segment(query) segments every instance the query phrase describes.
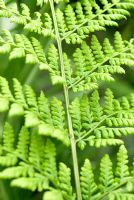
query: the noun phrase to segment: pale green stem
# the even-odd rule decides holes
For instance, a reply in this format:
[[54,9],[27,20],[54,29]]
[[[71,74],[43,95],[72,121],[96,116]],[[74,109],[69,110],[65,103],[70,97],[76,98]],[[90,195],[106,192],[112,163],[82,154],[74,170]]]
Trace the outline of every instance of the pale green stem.
[[77,156],[76,146],[76,142],[74,136],[72,124],[72,121],[71,116],[69,110],[69,97],[68,88],[66,84],[66,78],[64,69],[63,56],[62,46],[61,39],[59,33],[56,17],[54,6],[53,0],[49,0],[51,9],[52,15],[55,31],[56,37],[59,53],[60,64],[61,70],[61,74],[64,80],[63,87],[64,91],[65,101],[67,117],[68,126],[70,139],[71,145],[72,155],[73,163],[74,173],[76,189],[77,196],[77,200],[82,200],[80,184],[79,172]]

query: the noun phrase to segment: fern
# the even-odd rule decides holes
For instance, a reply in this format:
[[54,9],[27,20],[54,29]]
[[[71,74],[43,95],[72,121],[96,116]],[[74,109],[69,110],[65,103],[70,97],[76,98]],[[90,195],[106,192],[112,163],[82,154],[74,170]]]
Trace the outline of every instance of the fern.
[[[22,57],[27,65],[38,66],[40,70],[48,70],[53,88],[58,85],[62,92],[61,97],[58,94],[49,99],[47,93],[42,90],[38,96],[30,85],[24,85],[14,78],[11,86],[6,78],[0,76],[0,112],[3,117],[3,130],[1,135],[0,148],[0,162],[1,168],[0,175],[0,179],[11,179],[11,186],[33,191],[42,192],[42,200],[99,200],[106,199],[113,200],[134,199],[133,188],[134,170],[129,165],[129,160],[123,137],[134,133],[134,94],[124,96],[119,99],[115,97],[111,89],[107,88],[103,97],[99,91],[100,82],[114,81],[115,74],[125,74],[125,67],[134,67],[134,41],[132,37],[129,41],[124,40],[119,32],[115,32],[112,38],[105,37],[102,42],[96,35],[96,31],[106,31],[107,27],[117,27],[121,19],[126,20],[134,6],[134,0],[126,0],[122,1],[118,0],[102,0],[98,1],[92,0],[82,0],[72,3],[68,0],[36,0],[37,9],[33,13],[27,5],[23,3],[18,8],[15,2],[0,0],[0,17],[5,18],[9,18],[10,22],[21,25],[23,31],[21,33],[16,31],[2,30],[0,38],[0,54],[7,54],[10,60],[18,60]],[[119,148],[115,162],[111,160],[109,155],[105,154],[100,162],[98,173],[94,171],[94,162],[92,166],[92,159],[85,159],[83,166],[81,168],[81,164],[80,154],[86,146],[89,151],[92,146],[96,148],[111,146],[113,145]],[[67,51],[68,47],[72,48],[71,54]],[[67,152],[69,152],[68,158],[64,159]],[[16,118],[19,122],[19,126],[16,125]],[[86,40],[89,36],[89,42]],[[69,157],[71,157],[71,164]]]
[[[132,94],[129,98],[123,97],[120,99],[115,99],[113,94],[111,90],[107,88],[104,98],[104,102],[103,106],[99,101],[100,97],[98,91],[96,90],[91,94],[90,98],[85,95],[83,97],[74,99],[70,106],[70,112],[72,120],[72,123],[76,141],[78,143],[79,147],[84,148],[86,144],[98,147],[110,145],[119,145],[123,143],[122,137],[130,134],[134,134],[134,123],[133,119],[134,115],[134,108],[131,103],[132,99]],[[6,94],[7,98],[3,97],[6,99],[5,103],[8,102],[9,106],[9,116],[20,115],[24,117],[26,127],[36,127],[39,134],[56,138],[61,141],[67,146],[70,144],[68,136],[69,129],[66,125],[65,109],[62,104],[62,102],[55,97],[49,102],[42,91],[37,99],[33,90],[30,86],[26,85],[24,88],[24,93],[21,86],[17,79],[14,79],[13,85],[15,93],[14,95],[9,93],[14,100],[10,100],[10,95]],[[22,99],[18,100],[24,104],[17,103],[15,98],[16,92]],[[3,110],[3,106],[0,112],[7,111],[7,109]],[[7,83],[7,87],[6,91],[10,91]],[[118,106],[118,110],[115,105],[115,101]],[[3,77],[2,80],[6,81]]]
[[[98,180],[98,184],[94,181],[94,177],[91,165],[89,160],[87,158],[85,161],[84,165],[81,170],[81,183],[83,194],[83,200],[92,199],[104,199],[102,198],[111,199],[124,199],[122,198],[129,199],[127,198],[133,199],[134,195],[130,193],[127,190],[127,184],[133,179],[132,174],[129,174],[129,168],[127,164],[127,154],[126,150],[124,146],[120,146],[118,154],[117,152],[117,167],[115,171],[113,170],[113,166],[111,161],[109,155],[106,154],[101,160],[100,165],[100,172]],[[121,154],[125,155],[123,160],[121,160]],[[122,174],[124,177],[124,179],[121,178]]]
[[[60,162],[59,169],[59,173],[57,170],[55,156],[56,158],[56,150],[52,141],[48,140],[45,142],[42,141],[41,137],[33,132],[30,139],[28,130],[24,126],[21,131],[21,132],[18,136],[18,144],[12,148],[10,147],[14,144],[14,140],[10,140],[7,145],[5,140],[10,137],[14,137],[13,132],[12,125],[6,124],[4,129],[3,140],[3,144],[1,147],[2,153],[0,161],[0,165],[9,167],[0,172],[0,179],[12,179],[11,184],[13,186],[30,189],[30,190],[35,191],[37,188],[38,191],[49,190],[44,195],[43,199],[47,199],[48,197],[64,199],[76,199],[76,195],[72,193],[71,178],[70,169],[64,164]],[[129,171],[127,152],[123,145],[119,148],[119,152],[117,154],[117,166],[115,170],[113,170],[112,163],[108,155],[105,155],[102,159],[100,165],[100,175],[98,179],[99,183],[98,185],[94,179],[94,173],[91,166],[90,161],[86,159],[82,168],[81,169],[81,179],[82,197],[84,200],[89,199],[102,199],[103,197],[114,198],[125,195],[133,199],[134,195],[127,192],[127,184],[133,179],[133,175]],[[28,145],[29,147],[29,157],[25,157],[28,153]],[[25,145],[22,149],[22,140]],[[125,191],[124,191],[123,187],[126,187]],[[52,183],[53,187],[49,184]]]

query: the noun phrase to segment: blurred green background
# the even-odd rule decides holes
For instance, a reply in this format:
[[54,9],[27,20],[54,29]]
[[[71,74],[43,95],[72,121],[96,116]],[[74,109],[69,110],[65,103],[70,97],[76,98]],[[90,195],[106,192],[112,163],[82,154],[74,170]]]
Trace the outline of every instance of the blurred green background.
[[[12,78],[16,78],[23,84],[30,84],[39,95],[40,90],[44,91],[50,99],[54,96],[57,96],[62,99],[63,98],[61,86],[52,86],[47,72],[40,71],[37,66],[30,65],[26,64],[24,59],[16,59],[9,62],[8,55],[0,55],[0,76],[6,77],[10,84],[12,89]],[[127,95],[134,92],[134,68],[126,68],[126,75],[116,76],[116,82],[101,84],[100,87],[100,91],[103,95],[105,88],[109,87],[112,89],[116,97],[119,97],[123,95]],[[34,193],[16,188],[10,188],[10,181],[0,181],[0,200],[41,200],[41,194],[34,192]],[[126,20],[120,20],[118,28],[107,28],[107,32],[101,31],[96,33],[100,40],[101,41],[106,36],[112,39],[113,35],[116,30],[120,31],[124,39],[128,39],[133,37],[134,25],[134,10],[126,22]],[[98,167],[100,159],[105,153],[109,153],[115,161],[115,154],[118,148],[114,147],[115,148],[110,147],[97,149],[87,147],[83,152],[78,149],[79,156],[79,160],[80,166],[85,158],[90,158],[94,167],[94,171]],[[0,19],[0,33],[4,29],[10,29],[12,33],[23,33],[30,36],[26,31],[24,31],[22,26],[18,25],[10,24],[9,20],[5,19]],[[57,151],[58,155],[57,159],[65,162],[70,166],[72,166],[70,157],[71,151],[66,149],[63,150],[64,146],[59,146]],[[23,0],[16,0],[19,9],[20,7],[20,3],[26,3],[30,8],[32,12],[39,10],[43,13],[46,9],[49,12],[47,5],[42,8],[36,7],[36,0],[29,0],[31,1]],[[134,149],[133,145],[134,141],[134,136],[129,136],[126,138],[128,139],[124,138],[126,146],[127,146],[129,154],[130,162],[132,162],[132,158],[134,155]],[[42,43],[45,49],[50,42],[49,38],[44,39],[42,38],[38,38]],[[5,115],[0,116],[0,117],[1,124],[0,122],[0,130],[2,130],[3,124],[5,117]],[[70,54],[72,53],[72,49],[68,46],[64,44],[64,49]],[[74,98],[74,94],[70,92],[70,99]],[[8,0],[7,3],[15,2],[15,0]],[[15,122],[16,133],[18,128]],[[90,40],[90,35],[87,41],[88,43]]]

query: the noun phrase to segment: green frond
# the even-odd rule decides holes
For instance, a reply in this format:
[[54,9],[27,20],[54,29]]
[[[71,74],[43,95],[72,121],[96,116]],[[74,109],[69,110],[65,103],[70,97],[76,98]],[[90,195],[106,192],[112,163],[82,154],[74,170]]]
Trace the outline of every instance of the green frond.
[[66,78],[67,84],[70,84],[70,86],[73,81],[73,77],[72,79],[73,72],[71,64],[71,61],[68,57],[66,53],[64,53],[63,56],[63,60],[65,71]]
[[67,28],[64,16],[63,12],[59,9],[57,9],[56,12],[56,17],[58,25],[58,28],[61,36],[64,37],[64,36],[68,30],[68,28]]
[[86,95],[82,95],[84,96],[81,98],[80,104],[81,116],[81,120],[82,126],[84,129],[85,130],[89,130],[92,126],[93,118],[93,114],[91,110],[89,100],[87,96]]
[[34,111],[35,110],[36,112],[37,108],[37,102],[36,95],[34,91],[30,86],[26,85],[25,84],[24,90],[27,103],[27,104],[31,109],[32,110]]
[[37,39],[33,37],[32,40],[32,44],[34,48],[36,54],[40,63],[39,68],[41,69],[45,69],[49,68],[48,64],[47,63],[44,51],[40,43]]
[[51,111],[53,123],[55,128],[62,130],[66,129],[65,128],[65,112],[61,101],[60,101],[55,97],[54,97],[51,103]]
[[14,94],[15,99],[16,103],[23,105],[24,107],[28,106],[26,104],[25,98],[23,93],[23,89],[20,83],[17,79],[14,78],[13,80]]
[[9,88],[9,85],[6,79],[2,77],[0,77],[0,92],[2,96],[10,100],[11,101],[15,100],[14,99]]
[[42,30],[42,34],[46,37],[47,36],[51,36],[53,39],[55,37],[54,33],[52,32],[54,32],[53,27],[53,23],[51,17],[48,13],[45,13],[44,16],[44,27],[46,27]]
[[42,119],[45,123],[53,126],[53,124],[50,108],[50,104],[47,98],[43,92],[41,92],[39,97],[38,98],[38,108],[40,115],[41,121]]
[[[48,18],[48,13],[46,13],[45,22],[43,16],[39,13],[41,12],[34,12],[33,16],[35,16],[32,19],[31,15],[32,15],[29,8],[26,4],[22,3],[20,4],[20,8],[22,9],[18,9],[17,5],[15,2],[14,4],[9,6],[4,3],[6,2],[2,1],[1,0],[0,9],[1,7],[0,17],[4,17],[9,18],[12,23],[16,22],[15,23],[23,25],[25,30],[27,31],[36,33],[40,35],[43,35],[44,37],[49,36],[54,36],[53,32],[52,21],[50,15]],[[15,55],[15,50],[13,54]]]
[[72,193],[71,178],[71,172],[69,167],[68,169],[66,165],[64,165],[66,164],[60,163],[59,168],[59,178],[58,176],[59,182],[59,187],[60,189],[64,200],[74,200],[76,199],[74,194]]
[[56,160],[56,149],[54,144],[49,140],[47,140],[45,145],[44,152],[44,162],[42,166],[43,167],[43,171],[46,177],[50,178],[51,179],[53,178],[56,182],[57,177],[57,173]]
[[49,188],[48,182],[47,179],[46,180],[43,176],[42,178],[40,175],[36,177],[29,177],[31,178],[23,177],[15,179],[11,182],[11,186],[18,187],[23,189],[27,189],[32,191],[36,191],[37,190],[41,192],[42,191]]
[[5,169],[1,172],[0,173],[0,178],[3,179],[13,179],[23,176],[21,177],[34,176],[34,171],[33,167],[28,164],[24,163],[25,162],[20,162],[20,165],[18,166],[9,167]]
[[124,74],[125,72],[124,68],[122,68],[122,65],[130,66],[134,66],[134,59],[132,51],[132,49],[134,49],[133,41],[131,41],[127,42],[122,39],[120,34],[117,31],[114,36],[114,47],[111,43],[108,38],[104,39],[103,45],[102,46],[95,35],[93,35],[91,39],[91,43],[90,48],[84,41],[81,45],[81,48],[76,48],[73,55],[73,59],[75,67],[73,67],[73,74],[72,72],[70,79],[69,78],[70,82],[68,80],[69,89],[73,89],[74,92],[94,89],[98,87],[98,82],[101,81],[113,81],[113,74],[117,73],[120,74]]
[[[13,94],[11,93],[9,88],[8,83],[5,78],[1,77],[0,78],[5,84],[1,83],[0,87],[3,87],[1,94],[0,103],[2,103],[2,107],[0,111],[0,112],[4,112],[8,110],[9,109],[8,117],[19,116],[24,116],[25,122],[25,126],[29,128],[30,127],[37,127],[37,132],[41,135],[49,136],[57,139],[61,141],[66,145],[68,146],[70,143],[68,135],[68,131],[66,123],[65,113],[64,108],[62,104],[62,102],[55,98],[50,102],[49,102],[47,98],[43,92],[42,91],[40,95],[37,99],[35,92],[30,86],[26,85],[25,84],[24,89],[19,82],[15,79],[14,78],[13,85],[14,90]],[[6,93],[4,98],[3,93]],[[5,87],[5,92],[4,90]]]
[[90,98],[90,104],[91,110],[93,114],[94,121],[96,121],[100,120],[103,114],[103,111],[99,101],[100,99],[99,95],[97,90],[95,90],[92,94]]
[[100,174],[99,181],[100,183],[99,187],[102,192],[106,192],[110,186],[114,185],[114,178],[113,174],[112,163],[108,155],[105,155],[102,159],[100,165]]
[[6,123],[4,127],[3,136],[3,145],[5,149],[5,150],[9,151],[9,152],[14,150],[15,141],[13,128],[12,127],[10,124]]
[[[8,18],[10,22],[20,26],[23,33],[18,32],[18,29],[13,29],[17,33],[12,35],[12,31],[6,30],[2,31],[0,38],[0,54],[8,54],[9,61],[22,58],[27,65],[38,66],[40,70],[47,70],[50,76],[52,85],[60,84],[63,95],[65,100],[61,100],[55,96],[50,101],[42,91],[38,97],[35,92],[30,86],[26,85],[23,88],[21,84],[15,77],[10,88],[7,79],[0,76],[0,111],[4,126],[1,136],[0,145],[0,179],[11,179],[11,186],[42,193],[43,200],[103,200],[134,200],[134,183],[133,179],[134,171],[129,165],[127,150],[124,145],[123,137],[134,133],[134,93],[127,97],[115,98],[113,92],[109,89],[106,90],[104,97],[100,96],[98,89],[100,82],[113,81],[116,74],[125,74],[125,66],[134,67],[134,39],[132,38],[128,41],[124,40],[119,32],[115,32],[113,39],[106,38],[102,41],[95,35],[96,31],[105,31],[108,26],[118,26],[120,20],[126,20],[130,15],[131,9],[134,9],[134,0],[84,0],[69,2],[69,0],[37,0],[34,7],[35,11],[31,10],[26,3],[17,3],[10,1],[0,0],[0,15],[3,19]],[[117,154],[117,159],[112,162],[109,155],[105,154],[100,162],[100,167],[93,162],[86,159],[83,166],[79,166],[83,158],[79,158],[80,152],[84,149],[86,145],[97,148],[104,147],[111,145],[119,146],[119,150]],[[70,149],[72,154],[72,165],[71,167],[71,159],[62,158],[66,152],[70,155]],[[72,178],[72,167],[74,170],[74,181]],[[89,37],[89,45],[85,42]],[[16,128],[15,122],[20,122]],[[80,92],[76,95],[71,92]],[[77,146],[81,149],[77,151]],[[62,154],[63,147],[65,152]],[[13,123],[13,127],[9,123]],[[66,164],[68,161],[69,167]]]
[[104,59],[104,55],[102,49],[102,47],[100,43],[95,35],[93,35],[91,42],[91,46],[95,59],[98,63],[101,63]]
[[[18,34],[17,34],[13,37],[10,33],[10,32],[6,30],[3,34],[4,36],[2,37],[4,37],[0,42],[1,44],[0,49],[1,47],[0,53],[9,53],[9,59],[14,59],[18,58],[25,57],[25,62],[29,64],[37,64],[41,70],[47,70],[51,73],[50,74],[52,81],[53,84],[62,83],[63,83],[64,80],[63,79],[61,76],[59,65],[59,55],[57,50],[55,46],[51,44],[48,50],[48,55],[46,55],[44,50],[39,41],[34,37],[33,37],[30,39],[24,35]],[[10,47],[5,49],[5,45],[8,45]],[[53,56],[54,54],[55,56],[55,57]]]
[[[51,104],[49,103],[47,98],[45,96],[43,91],[38,99],[38,103],[39,117],[41,119],[40,123],[38,127],[39,134],[42,135],[50,136],[58,139],[62,141],[65,145],[69,145],[70,141],[69,143],[68,133],[65,122],[65,113],[64,109],[62,105],[62,102],[55,98],[52,100]],[[38,120],[37,118],[37,122],[38,124]],[[50,108],[51,106],[51,110]]]
[[24,159],[28,159],[29,144],[30,139],[30,135],[28,131],[25,127],[22,127],[22,128],[19,134],[18,139],[16,151],[16,154],[20,156],[20,157]]
[[134,198],[134,194],[129,194],[128,192],[128,194],[124,192],[121,190],[117,190],[117,191],[110,194],[109,197],[110,200],[133,200]]
[[91,196],[94,196],[97,191],[97,186],[94,180],[94,176],[91,165],[90,161],[87,159],[86,159],[82,168],[81,169],[81,184],[82,194],[82,198],[83,200],[87,200],[91,198],[93,197]]
[[85,66],[86,68],[85,63],[85,59],[84,55],[83,55],[81,50],[79,48],[77,49],[76,50],[73,55],[74,60],[76,68],[76,75],[78,76],[83,75],[85,71]]
[[[14,59],[24,57],[26,58],[26,63],[34,64],[38,64],[40,69],[45,69],[49,70],[49,66],[46,59],[44,50],[43,49],[39,41],[35,38],[31,38],[31,40],[28,39],[25,35],[17,34],[13,37],[10,33],[10,32],[6,30],[6,31],[3,32],[3,39],[0,41],[1,45],[0,53],[8,53],[10,54],[9,59]],[[5,49],[5,45],[9,45],[6,47]],[[3,52],[2,50],[3,48]],[[9,49],[8,47],[9,46]]]
[[15,164],[19,161],[18,160],[16,156],[9,153],[7,155],[1,156],[0,157],[0,165],[6,167],[12,166],[17,165]]
[[[109,89],[107,89],[104,98],[104,104],[101,103],[98,91],[96,90],[92,93],[89,100],[87,96],[85,96],[80,99],[76,98],[72,103],[70,109],[72,120],[74,132],[76,136],[79,147],[83,149],[87,143],[91,146],[96,146],[97,148],[102,146],[113,145],[119,145],[123,144],[123,140],[119,138],[123,137],[121,136],[126,136],[134,133],[133,109],[133,107],[131,107],[131,103],[130,98],[123,97],[120,101],[114,98],[112,91]],[[121,102],[123,101],[124,103]]]
[[97,138],[92,136],[88,138],[87,141],[88,141],[90,146],[95,146],[97,148],[109,146],[113,146],[122,145],[123,143],[124,142],[120,139],[107,138],[105,139],[106,138],[101,138],[101,135],[100,138]]
[[[104,104],[105,105],[101,104],[99,94],[97,90],[92,93],[89,99],[86,95],[81,98],[74,99],[70,105],[70,111],[72,119],[72,122],[74,133],[80,147],[84,148],[87,143],[92,146],[100,147],[101,146],[122,144],[124,142],[119,138],[130,134],[134,134],[133,109],[133,101],[132,94],[129,98],[122,97],[120,101],[114,98],[112,92],[108,89],[105,94],[104,99]],[[37,130],[40,135],[49,136],[55,138],[59,140],[68,146],[70,143],[68,135],[68,130],[66,122],[66,114],[62,102],[55,97],[50,103],[43,93],[37,98],[33,89],[29,86],[25,86],[23,90],[19,82],[15,79],[13,84],[14,90],[14,95],[10,92],[10,96],[12,96],[14,100],[10,100],[8,97],[4,97],[4,101],[9,106],[5,109],[0,111],[2,112],[7,111],[8,107],[10,107],[9,114],[10,117],[19,115],[24,116],[25,122],[26,127],[37,127]],[[7,85],[8,90],[10,91],[7,81],[4,79]],[[16,98],[17,94],[19,94],[19,98]]]
[[81,47],[82,53],[85,59],[85,65],[86,71],[88,71],[92,70],[93,66],[97,64],[92,51],[90,47],[88,47],[90,46],[85,43],[87,42],[83,42],[81,45]]
[[59,62],[59,58],[58,51],[55,46],[51,44],[49,47],[48,52],[48,59],[50,67],[52,70],[50,72],[53,85],[54,84],[58,83],[62,83],[64,81],[60,74]]
[[[119,149],[119,150],[117,154],[117,169],[113,168],[113,164],[110,159],[109,155],[105,154],[101,160],[100,164],[100,171],[99,176],[97,172],[97,176],[98,176],[97,180],[94,180],[94,176],[96,175],[96,170],[99,170],[98,167],[93,173],[93,168],[90,163],[91,162],[87,159],[86,159],[80,173],[81,175],[82,200],[97,199],[122,200],[134,199],[133,198],[133,188],[132,190],[128,190],[128,186],[126,185],[130,184],[133,179],[133,178],[129,173],[129,169],[128,162],[124,160],[126,159],[127,160],[126,156],[127,152],[124,146],[122,145]],[[119,176],[121,175],[116,174],[117,171],[121,171],[123,177]],[[120,159],[119,161],[119,157],[120,155]]]
[[[56,150],[54,144],[49,140],[46,141],[48,142],[43,142],[42,138],[35,132],[37,131],[32,131],[30,135],[30,132],[24,127],[23,127],[18,135],[18,141],[16,147],[15,147],[14,143],[15,137],[14,132],[11,126],[12,125],[6,124],[4,129],[3,136],[3,143],[1,143],[0,165],[5,167],[7,168],[0,172],[0,178],[3,179],[12,179],[11,184],[13,186],[14,186],[35,191],[35,190],[42,191],[48,189],[49,189],[49,183],[50,181],[56,184],[57,173],[56,162]],[[8,136],[8,140],[7,142],[7,138]]]
[[72,122],[73,127],[74,133],[78,138],[80,136],[81,126],[81,119],[80,106],[80,102],[78,98],[77,98],[71,103],[70,107],[70,111],[72,120]]
[[121,107],[125,110],[126,110],[130,109],[130,105],[128,99],[126,97],[122,97],[121,100]]
[[105,94],[104,98],[105,102],[104,112],[107,114],[109,114],[113,112],[114,108],[113,102],[114,98],[112,91],[109,89],[107,89],[105,93]]
[[[61,9],[61,10],[58,9],[56,14],[57,18],[58,25],[59,31],[61,35],[62,40],[66,40],[67,43],[81,43],[89,34],[89,33],[101,30],[105,30],[105,26],[118,26],[118,23],[115,21],[128,17],[130,13],[129,10],[134,8],[133,2],[126,1],[122,2],[118,1],[105,2],[101,2],[101,5],[94,1],[89,2],[88,0],[82,0],[81,2],[77,2],[72,8],[71,4],[67,4],[65,7],[65,11]],[[21,11],[17,9],[16,5],[8,7],[3,0],[0,6],[1,8],[0,16],[10,18],[11,21],[17,23],[22,24],[26,30],[40,34],[44,36],[53,36],[53,29],[52,22],[51,18],[47,12],[47,19],[47,23],[44,23],[42,15],[38,12],[34,12],[34,17],[32,20],[30,10],[25,4],[21,4]],[[48,0],[38,0],[36,4],[42,6],[43,4],[48,2]],[[56,3],[58,3],[62,0],[55,0]],[[68,0],[64,1],[68,3]]]
[[31,134],[31,138],[29,150],[29,158],[28,158],[31,163],[35,165],[38,169],[41,169],[42,168],[42,164],[44,155],[44,148],[43,141],[41,137],[42,136],[40,136],[34,132]]
[[[64,40],[68,43],[74,43],[72,44],[78,43],[82,43],[83,40],[87,37],[88,37],[89,33],[101,30],[105,30],[106,25],[107,26],[118,26],[118,25],[117,21],[127,17],[130,15],[129,9],[133,9],[134,7],[134,6],[133,2],[126,1],[128,2],[113,1],[107,2],[109,1],[102,1],[99,3],[95,1],[82,0],[81,2],[76,2],[72,7],[70,4],[65,7],[65,11],[61,11],[63,10],[57,12],[57,21],[59,25],[59,28],[62,40]],[[59,22],[58,18],[62,20]],[[63,25],[63,27],[60,26]]]
[[121,182],[125,181],[126,178],[129,177],[130,172],[129,174],[128,159],[128,157],[126,148],[122,145],[119,150],[118,154],[117,155],[117,165],[115,173],[117,178],[116,178],[118,182],[119,180],[120,184]]

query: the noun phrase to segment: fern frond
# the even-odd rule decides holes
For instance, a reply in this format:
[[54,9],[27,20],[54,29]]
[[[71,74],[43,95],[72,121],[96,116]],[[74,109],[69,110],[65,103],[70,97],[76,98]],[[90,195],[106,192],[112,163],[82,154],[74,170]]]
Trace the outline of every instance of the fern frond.
[[66,164],[60,163],[59,170],[59,187],[62,192],[62,195],[64,200],[75,200],[75,196],[72,192],[71,179],[71,173],[69,168],[66,167],[68,166],[64,165]]
[[[133,99],[131,94],[130,98],[122,97],[120,101],[115,99],[111,91],[109,90],[106,91],[104,99],[104,105],[101,104],[99,94],[96,89],[91,95],[89,99],[86,95],[81,98],[77,98],[73,100],[70,106],[70,111],[72,119],[72,123],[76,139],[79,143],[78,144],[83,148],[87,142],[92,146],[100,147],[101,146],[121,144],[124,142],[120,139],[123,135],[134,134],[134,124],[133,119],[134,113],[133,108]],[[57,139],[61,141],[66,145],[69,145],[68,131],[65,114],[64,107],[62,106],[62,102],[55,98],[50,102],[49,102],[42,91],[38,99],[30,86],[24,86],[24,93],[17,80],[14,83],[14,92],[20,94],[18,99],[14,99],[12,93],[9,94],[13,97],[13,101],[7,96],[8,105],[11,105],[9,112],[9,116],[15,116],[11,113],[16,113],[15,115],[19,114],[24,115],[25,123],[26,127],[37,127],[38,133],[45,136],[49,136]],[[17,100],[17,106],[15,105]],[[10,91],[7,84],[8,90]],[[23,104],[20,105],[21,101]]]
[[[58,9],[57,16],[57,21],[59,25],[59,30],[62,40],[66,40],[67,43],[74,43],[72,44],[78,43],[82,43],[82,41],[90,34],[88,33],[94,32],[100,30],[105,30],[106,25],[107,26],[118,26],[118,25],[117,21],[124,18],[125,20],[130,14],[129,9],[133,9],[134,7],[134,6],[133,2],[125,1],[124,2],[118,1],[109,1],[111,2],[106,1],[102,1],[98,3],[99,2],[93,1],[89,2],[88,0],[83,0],[80,2],[76,2],[74,6],[68,5],[66,5],[65,11],[60,10],[60,12]],[[63,25],[63,27],[60,26]],[[58,20],[61,19],[60,21]]]
[[25,160],[26,159],[28,159],[29,143],[30,139],[30,135],[28,131],[25,127],[22,127],[21,131],[20,131],[18,140],[17,144],[16,153],[17,154],[22,158]]
[[99,187],[102,192],[106,192],[108,187],[112,186],[113,184],[114,186],[114,178],[113,174],[112,163],[108,155],[106,155],[102,158],[100,166],[100,178],[99,182],[100,180],[100,185]]
[[75,68],[72,75],[72,79],[70,78],[69,88],[74,90],[74,92],[94,89],[98,87],[98,81],[113,81],[113,74],[117,73],[122,74],[126,73],[125,72],[125,71],[122,67],[122,65],[130,66],[134,66],[133,48],[134,50],[133,39],[128,42],[122,40],[121,35],[117,32],[116,31],[114,38],[114,47],[110,42],[108,38],[104,39],[103,45],[102,46],[95,35],[92,36],[91,40],[91,44],[90,48],[84,41],[81,45],[81,48],[77,48],[74,53],[73,55],[74,65],[75,63]]
[[54,144],[49,140],[47,140],[44,151],[45,152],[45,156],[44,158],[45,162],[43,164],[43,169],[45,176],[49,177],[51,179],[53,178],[56,182],[57,177],[57,173],[56,160],[56,149]]
[[[0,102],[2,102],[6,104],[0,111],[3,112],[7,111],[9,107],[9,116],[11,117],[16,116],[20,116],[18,115],[24,116],[25,122],[25,126],[28,127],[34,127],[36,126],[40,135],[50,136],[51,137],[56,138],[61,141],[66,145],[69,145],[70,143],[68,135],[68,131],[66,123],[64,107],[62,106],[62,102],[55,98],[50,102],[48,100],[45,96],[43,92],[42,91],[39,98],[37,98],[35,93],[33,89],[30,86],[26,85],[22,88],[21,84],[15,79],[14,78],[13,85],[14,90],[13,95],[11,92],[9,88],[8,83],[4,78],[0,77],[0,79],[4,81],[0,83],[0,88],[2,88],[0,92]],[[4,85],[2,84],[5,83]],[[5,93],[5,98],[4,96]]]
[[9,6],[3,1],[1,1],[0,8],[1,8],[0,17],[3,17],[10,18],[10,21],[14,23],[14,22],[19,24],[23,25],[25,30],[36,33],[40,35],[41,35],[45,36],[43,37],[50,36],[54,37],[52,24],[52,20],[48,13],[45,13],[45,19],[44,21],[44,16],[39,13],[41,12],[34,12],[34,16],[32,19],[29,7],[26,4],[22,3],[20,5],[20,11],[17,7],[17,5],[15,2],[14,4]]
[[42,163],[44,154],[44,150],[43,146],[44,147],[42,139],[39,135],[33,132],[31,135],[31,140],[29,150],[30,151],[29,154],[29,159],[30,163],[34,163],[35,166],[39,169],[41,169],[42,165],[41,167]]
[[125,193],[121,190],[117,190],[117,191],[112,193],[109,195],[109,199],[116,200],[114,199],[120,200],[124,199],[126,200],[130,199],[128,200],[133,200],[134,198],[134,194],[129,194]]
[[[53,84],[62,83],[63,83],[64,80],[63,79],[61,76],[59,65],[59,55],[57,49],[54,45],[51,44],[48,50],[48,54],[47,56],[43,48],[38,40],[34,37],[33,37],[30,39],[24,35],[18,34],[17,34],[13,37],[8,30],[7,30],[3,32],[3,39],[0,41],[1,45],[0,53],[9,53],[9,59],[14,59],[18,58],[25,57],[25,59],[26,63],[31,64],[37,64],[41,70],[47,70],[51,73],[50,74],[52,81]],[[8,45],[9,48],[5,48],[5,45]],[[55,55],[55,57],[52,56]]]
[[[86,144],[88,141],[89,145],[98,147],[102,146],[113,145],[119,145],[123,144],[121,137],[124,136],[131,134],[134,134],[134,126],[133,117],[134,115],[133,106],[131,107],[132,98],[126,98],[122,97],[120,101],[114,98],[114,96],[110,89],[107,89],[104,98],[104,104],[100,104],[100,99],[98,91],[96,90],[92,93],[90,98],[86,97],[88,96],[84,96],[81,98],[76,98],[72,103],[70,109],[74,131],[75,134],[77,139],[78,145],[83,149]],[[116,101],[116,105],[115,107],[115,103]],[[117,107],[118,104],[118,109]]]
[[[86,159],[82,168],[81,169],[81,185],[82,191],[83,197],[82,195],[83,200],[85,200],[90,199],[94,194],[95,196],[95,192],[96,194],[98,189],[96,184],[94,180],[94,176],[91,165],[90,161],[87,159]],[[99,193],[98,194],[99,196]],[[97,196],[96,197],[97,199]]]
[[[50,188],[49,183],[51,182],[55,182],[54,186],[56,183],[57,172],[56,163],[56,150],[54,145],[49,139],[45,144],[42,139],[36,132],[32,132],[30,138],[30,134],[28,130],[24,127],[23,127],[18,135],[18,141],[16,147],[14,143],[15,137],[13,129],[10,124],[5,124],[5,126],[3,134],[3,143],[1,143],[1,150],[2,150],[0,158],[0,165],[7,167],[9,167],[0,172],[0,178],[3,179],[12,179],[11,184],[13,186],[21,187],[22,188],[29,189],[33,191],[37,190],[41,191],[45,189],[49,189]],[[8,141],[7,139],[8,136]]]
[[8,150],[9,152],[14,150],[14,147],[15,143],[14,145],[15,140],[14,136],[14,132],[12,128],[12,126],[10,126],[7,122],[4,127],[3,138],[3,144],[4,148]]
[[128,158],[127,151],[124,146],[121,146],[117,155],[117,165],[115,173],[116,173],[117,181],[119,180],[119,182],[123,182],[125,179],[125,178],[129,177],[129,171],[128,162]]
[[51,75],[52,81],[53,84],[60,83],[62,83],[64,81],[62,77],[60,76],[59,61],[58,51],[54,45],[50,45],[48,51],[48,58],[49,64],[52,70],[50,71]]
[[18,188],[27,189],[32,191],[36,191],[37,190],[41,192],[42,191],[49,188],[48,182],[47,179],[46,180],[43,176],[42,178],[40,175],[36,177],[29,177],[31,178],[23,177],[15,179],[11,182],[11,186],[20,187]]
[[[133,192],[127,189],[127,185],[133,180],[133,175],[129,174],[129,168],[126,156],[127,152],[124,146],[123,145],[119,148],[119,152],[117,154],[117,168],[115,169],[111,166],[113,165],[110,159],[109,155],[105,154],[103,158],[101,159],[100,168],[99,178],[96,180],[94,180],[94,176],[95,172],[93,173],[92,167],[89,160],[87,159],[86,159],[82,168],[81,169],[81,180],[82,194],[83,200],[94,199],[100,200],[103,199],[120,199],[118,200],[127,199],[133,199]],[[119,174],[115,172],[118,170]],[[121,156],[123,156],[123,162]]]

